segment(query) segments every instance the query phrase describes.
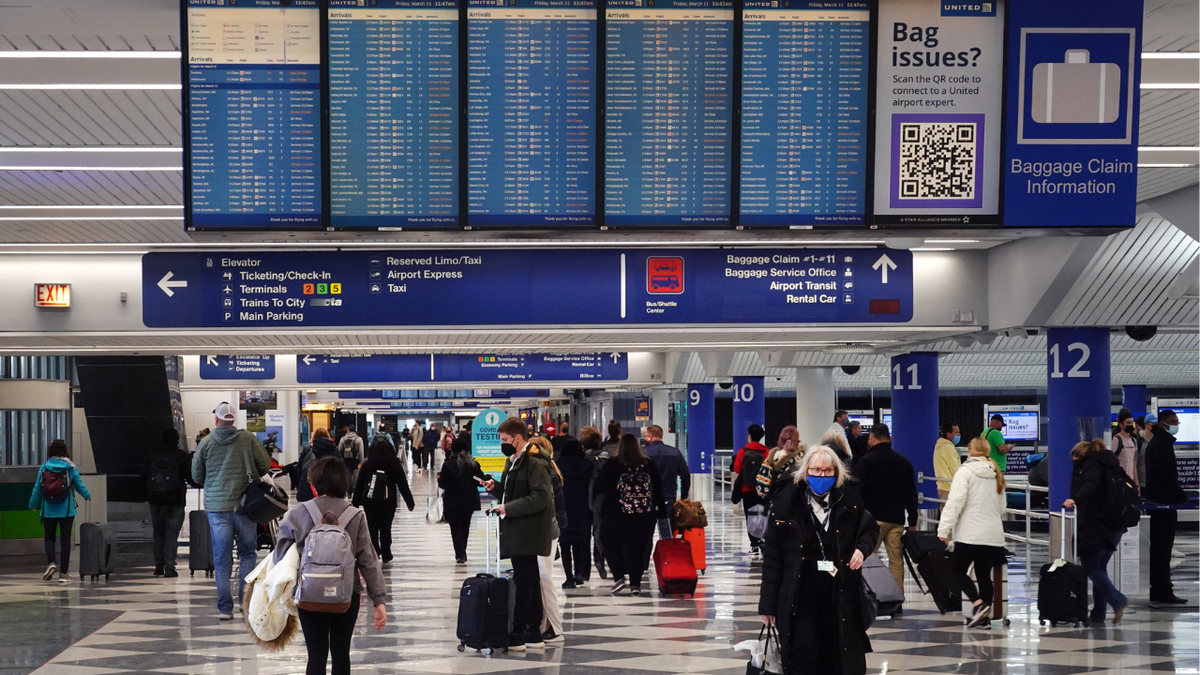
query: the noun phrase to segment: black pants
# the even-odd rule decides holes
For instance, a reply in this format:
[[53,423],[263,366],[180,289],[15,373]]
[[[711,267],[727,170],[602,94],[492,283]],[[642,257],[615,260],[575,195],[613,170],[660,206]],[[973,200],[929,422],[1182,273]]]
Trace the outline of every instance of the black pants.
[[444,511],[444,516],[449,526],[456,560],[465,560],[467,556],[467,546],[473,512],[469,511],[462,512],[450,511]]
[[327,659],[332,654],[332,675],[347,675],[351,672],[350,657],[351,639],[358,616],[360,605],[360,594],[354,594],[350,607],[344,614],[313,612],[302,609],[297,610],[307,649],[308,659],[305,675],[325,675]]
[[647,565],[648,553],[657,522],[653,514],[616,519],[607,524],[602,534],[604,553],[614,580],[627,576],[630,586],[640,587]]
[[543,618],[538,560],[537,555],[515,555],[510,558],[513,568],[513,584],[516,595],[513,622],[513,633],[519,635],[535,633],[540,635]]
[[1151,510],[1149,514],[1150,522],[1149,579],[1150,587],[1149,596],[1151,600],[1169,599],[1174,595],[1171,577],[1171,556],[1179,513],[1174,510]]
[[384,562],[390,561],[393,557],[391,552],[392,536],[392,527],[396,510],[396,504],[373,505],[368,503],[364,508],[369,534],[373,547]]
[[[981,599],[986,604],[992,604],[994,597],[994,586],[992,578],[993,568],[1003,554],[999,547],[969,544],[956,542],[951,561],[952,574],[960,589],[973,603]],[[973,563],[978,584],[978,591],[967,572]]]
[[568,580],[586,581],[590,578],[591,558],[591,549],[592,543],[589,536],[588,540],[566,544],[560,543],[560,548],[563,567]]
[[593,557],[598,571],[603,575],[606,573],[605,562],[601,537],[602,527],[602,517],[600,513],[593,511],[593,518],[592,534],[593,544]]
[[68,571],[71,551],[73,546],[72,537],[72,528],[74,517],[66,517],[64,518],[43,518],[45,552],[49,563],[55,563],[55,533],[57,529],[61,540],[61,558],[58,562],[59,573],[66,574]]
[[836,675],[842,672],[841,655],[841,641],[837,622],[831,619],[836,616],[834,604],[836,585],[833,576],[818,570],[815,559],[806,562],[801,576],[800,587],[790,629],[790,636],[780,638],[790,640],[787,675]]
[[414,446],[413,451],[413,460],[415,468],[423,468],[424,464],[424,446]]
[[153,554],[156,565],[175,569],[178,546],[178,537],[183,523],[185,506],[155,505],[150,505],[150,510],[153,533]]

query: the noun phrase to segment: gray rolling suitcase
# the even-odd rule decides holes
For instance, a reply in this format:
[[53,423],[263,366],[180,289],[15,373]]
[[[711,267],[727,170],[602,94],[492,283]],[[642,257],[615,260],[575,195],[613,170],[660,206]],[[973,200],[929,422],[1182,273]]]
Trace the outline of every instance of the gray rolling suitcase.
[[884,564],[878,555],[872,554],[866,558],[861,569],[864,583],[875,595],[878,602],[877,617],[892,616],[895,612],[904,602],[904,594],[902,590],[897,584],[888,566]]
[[79,572],[81,580],[85,577],[90,577],[92,581],[96,581],[102,575],[108,580],[113,569],[112,558],[114,543],[113,535],[108,525],[86,522],[80,525],[80,541]]

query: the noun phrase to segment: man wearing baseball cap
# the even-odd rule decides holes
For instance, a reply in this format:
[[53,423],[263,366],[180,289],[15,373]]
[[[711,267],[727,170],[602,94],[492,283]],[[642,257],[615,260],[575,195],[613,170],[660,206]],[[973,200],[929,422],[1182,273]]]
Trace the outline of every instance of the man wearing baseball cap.
[[988,441],[990,448],[990,457],[997,465],[1002,472],[1006,471],[1007,465],[1007,455],[1012,448],[1012,444],[1006,443],[1001,429],[1007,426],[1001,414],[993,414],[990,418],[988,427],[981,436]]
[[240,571],[238,598],[240,606],[247,575],[257,566],[257,527],[249,518],[234,513],[240,505],[241,494],[250,482],[267,473],[271,460],[255,434],[234,427],[237,411],[229,402],[221,402],[214,411],[217,426],[199,445],[192,462],[192,473],[196,484],[203,485],[204,501],[212,537],[213,554],[220,621],[232,620],[233,600],[230,588],[234,543],[236,538]]

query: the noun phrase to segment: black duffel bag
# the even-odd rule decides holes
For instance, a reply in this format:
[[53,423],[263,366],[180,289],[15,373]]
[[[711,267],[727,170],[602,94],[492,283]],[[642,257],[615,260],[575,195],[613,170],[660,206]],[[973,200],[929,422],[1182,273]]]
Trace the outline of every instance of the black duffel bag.
[[248,453],[242,455],[250,482],[241,494],[240,504],[235,514],[246,517],[257,524],[262,525],[282,517],[288,511],[289,499],[288,494],[268,481],[263,481],[254,475],[255,471]]

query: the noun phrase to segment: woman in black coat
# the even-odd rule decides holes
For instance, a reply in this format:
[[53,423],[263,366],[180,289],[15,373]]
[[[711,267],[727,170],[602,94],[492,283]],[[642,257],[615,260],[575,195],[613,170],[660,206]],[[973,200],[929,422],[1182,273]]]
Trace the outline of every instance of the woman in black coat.
[[391,443],[384,436],[379,436],[371,447],[370,457],[360,468],[351,504],[363,507],[371,540],[384,565],[393,559],[391,549],[391,531],[397,505],[397,495],[402,496],[410,512],[414,509],[415,503],[403,468]]
[[1071,483],[1071,498],[1064,502],[1064,507],[1076,509],[1078,559],[1092,581],[1094,601],[1089,623],[1102,626],[1109,605],[1114,609],[1113,624],[1118,624],[1129,599],[1115,587],[1108,575],[1108,563],[1118,546],[1125,529],[1111,525],[1104,516],[1104,500],[1108,498],[1106,487],[1110,475],[1121,475],[1131,485],[1133,480],[1125,474],[1118,459],[1101,440],[1076,444],[1072,451],[1074,462]]
[[560,530],[560,547],[563,565],[567,579],[561,586],[565,589],[575,588],[589,579],[591,563],[591,536],[592,514],[589,502],[590,491],[595,473],[594,463],[586,456],[581,441],[569,438],[561,445],[560,456],[555,462],[563,476],[563,491],[567,525]]
[[443,517],[449,525],[457,564],[467,563],[466,551],[472,515],[482,507],[478,481],[486,478],[480,466],[470,455],[470,444],[464,437],[458,437],[451,444],[450,451],[444,462],[438,475],[438,485],[443,491]]
[[[609,459],[601,469],[595,483],[594,493],[604,499],[601,536],[603,541],[603,548],[614,582],[611,593],[616,594],[627,587],[633,595],[641,595],[641,582],[648,562],[650,546],[654,529],[659,518],[666,517],[661,478],[654,464],[643,452],[636,437],[625,433],[621,438],[617,455]],[[643,493],[647,477],[649,482],[649,500],[646,504],[644,494],[622,507],[622,484],[640,486],[638,491]],[[644,509],[633,513],[626,512],[629,506]]]
[[859,494],[859,485],[832,449],[826,446],[817,446],[807,451],[791,482],[778,484],[771,494],[771,522],[766,533],[759,610],[765,624],[777,625],[785,675],[863,675],[866,671],[865,655],[872,650],[862,618],[862,562],[877,547],[879,526],[866,509]]

